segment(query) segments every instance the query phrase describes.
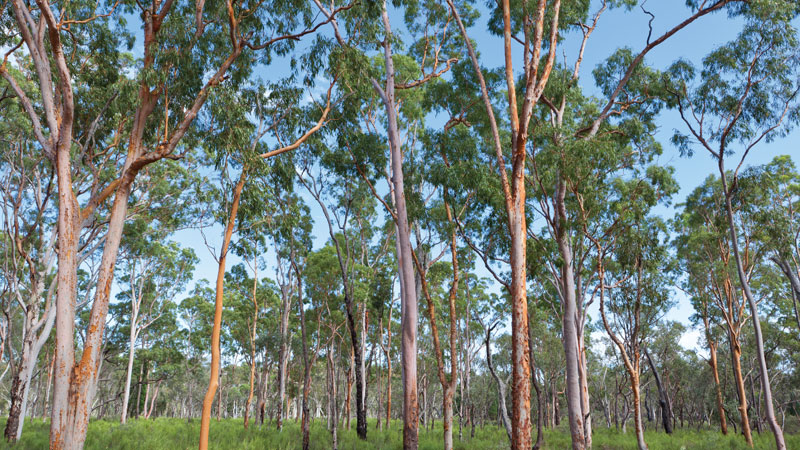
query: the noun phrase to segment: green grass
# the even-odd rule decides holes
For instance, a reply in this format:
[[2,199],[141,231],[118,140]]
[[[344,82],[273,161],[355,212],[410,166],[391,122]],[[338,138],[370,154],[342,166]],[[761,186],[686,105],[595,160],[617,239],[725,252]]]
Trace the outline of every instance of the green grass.
[[[153,420],[133,420],[124,426],[115,421],[97,420],[90,423],[85,449],[90,450],[103,450],[110,449],[127,450],[142,449],[165,450],[196,449],[199,436],[199,420],[159,418]],[[276,432],[274,425],[252,426],[245,432],[241,419],[227,419],[220,422],[211,420],[210,447],[214,449],[251,449],[292,450],[301,448],[300,426],[292,420],[285,423],[283,432]],[[731,434],[724,436],[715,431],[678,430],[672,435],[651,431],[646,432],[646,440],[651,450],[671,449],[708,450],[748,449],[741,436]],[[341,429],[339,436],[339,448],[343,450],[370,449],[400,449],[402,441],[401,423],[396,420],[390,430],[377,431],[374,420],[370,422],[367,441],[361,441],[356,437],[354,421],[351,430]],[[469,438],[469,430],[465,428],[463,441],[458,440],[456,427],[454,438],[456,449],[501,449],[509,447],[504,430],[495,426],[476,427],[475,438]],[[35,419],[27,422],[21,441],[13,446],[0,442],[0,449],[47,449],[49,426],[47,421]],[[630,431],[624,434],[613,429],[598,428],[593,435],[594,449],[636,449],[635,435]],[[329,449],[332,441],[323,420],[318,420],[311,426],[310,441],[311,449]],[[562,427],[555,430],[546,430],[544,449],[561,450],[570,448],[569,433]],[[423,450],[442,449],[441,422],[437,422],[433,430],[421,429],[419,448]],[[754,433],[755,449],[774,449],[774,441],[769,433]],[[800,435],[786,435],[789,449],[800,449]],[[5,419],[0,419],[0,426],[5,427]]]

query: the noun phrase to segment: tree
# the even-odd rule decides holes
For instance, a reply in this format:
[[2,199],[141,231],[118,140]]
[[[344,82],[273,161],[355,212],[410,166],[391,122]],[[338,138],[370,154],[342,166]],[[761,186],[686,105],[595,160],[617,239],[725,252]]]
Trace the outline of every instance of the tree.
[[125,385],[122,403],[121,423],[125,424],[128,414],[128,406],[136,343],[141,333],[161,317],[178,293],[182,291],[192,276],[194,267],[198,260],[192,249],[182,249],[175,243],[159,243],[160,238],[159,233],[140,229],[129,230],[121,268],[124,274],[120,281],[128,286],[119,296],[128,301],[130,308],[126,315],[129,329],[128,356]]
[[[577,8],[562,6],[558,0],[549,5],[545,0],[530,9],[524,1],[522,8],[512,10],[507,0],[494,9],[490,27],[492,32],[503,35],[505,55],[504,67],[510,136],[501,136],[486,82],[476,54],[455,3],[448,0],[448,4],[460,30],[481,89],[482,98],[491,126],[491,141],[496,157],[496,168],[500,175],[510,240],[512,332],[514,362],[512,420],[514,433],[511,448],[527,448],[531,447],[529,407],[530,403],[528,345],[526,258],[527,254],[526,195],[526,162],[529,136],[535,136],[535,129],[530,128],[534,108],[541,100],[552,110],[557,119],[563,116],[565,97],[555,102],[542,96],[550,81],[561,31],[571,26],[579,28],[583,37],[573,72],[572,83],[577,81],[586,43],[595,28],[599,16],[609,6],[632,6],[627,2],[604,2],[589,25],[587,2]],[[587,385],[581,379],[581,367],[584,357],[580,347],[577,302],[575,295],[574,276],[570,273],[574,259],[564,233],[558,233],[558,246],[566,269],[564,290],[563,333],[567,373],[567,399],[573,448],[582,449],[591,445],[591,421],[584,416],[589,412]],[[610,66],[616,75],[604,81],[603,91],[606,97],[583,121],[586,125],[570,137],[591,142],[606,121],[643,99],[618,98],[624,94],[631,78],[649,52],[692,22],[733,2],[723,0],[710,4],[690,5],[697,8],[688,18],[652,41],[649,36],[646,44],[638,54],[627,51]],[[512,48],[513,41],[523,43],[523,72],[520,93],[516,87]],[[566,186],[562,179],[556,190],[557,211],[563,224]],[[503,141],[510,139],[510,151],[505,153]],[[510,157],[511,180],[505,159]],[[522,108],[518,108],[518,96],[522,98]]]
[[[600,310],[603,324],[610,338],[618,348],[630,380],[637,442],[639,449],[644,450],[648,448],[644,438],[640,398],[641,353],[647,354],[646,343],[652,328],[663,313],[671,307],[667,287],[670,281],[671,263],[668,251],[664,245],[667,228],[664,222],[651,217],[642,217],[638,211],[633,213],[629,227],[617,240],[617,244],[610,248],[598,249],[599,291]],[[606,302],[616,321],[609,321],[606,312]],[[605,294],[608,289],[610,295],[607,302]],[[604,261],[608,252],[610,261]],[[653,365],[648,356],[648,362]]]
[[[745,29],[732,41],[711,53],[703,62],[702,81],[694,86],[695,69],[684,61],[676,63],[671,70],[673,81],[671,91],[677,108],[689,134],[676,133],[673,140],[683,154],[691,155],[695,143],[709,153],[717,163],[721,185],[721,194],[729,232],[732,257],[735,263],[737,276],[750,310],[755,334],[758,365],[764,397],[766,418],[775,437],[777,449],[786,449],[782,430],[775,416],[770,383],[757,304],[752,292],[739,246],[739,238],[734,216],[733,198],[737,187],[739,171],[747,155],[763,140],[768,142],[785,132],[796,122],[800,85],[797,80],[797,35],[791,21],[798,13],[796,5],[790,2],[779,2],[768,6],[756,3],[748,13]],[[725,167],[725,157],[731,155],[735,146],[742,148],[742,156],[735,170],[729,174]]]
[[[735,265],[730,236],[720,193],[722,188],[718,179],[710,177],[687,198],[683,212],[676,220],[676,227],[680,230],[681,234],[676,243],[679,255],[689,276],[687,282],[693,296],[702,304],[705,299],[712,299],[715,313],[711,317],[721,316],[727,332],[741,420],[742,431],[748,444],[752,444],[745,387],[741,364],[742,346],[742,332],[746,321],[752,319],[752,315],[747,313],[743,295],[735,284]],[[747,258],[744,268],[750,274],[758,261],[753,258]],[[752,254],[748,246],[748,254]]]

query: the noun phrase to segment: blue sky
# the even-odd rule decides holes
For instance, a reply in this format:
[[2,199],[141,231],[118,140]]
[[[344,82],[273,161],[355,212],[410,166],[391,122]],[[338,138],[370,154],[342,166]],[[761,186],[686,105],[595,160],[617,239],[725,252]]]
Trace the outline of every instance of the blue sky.
[[[649,17],[637,7],[631,11],[611,10],[603,14],[585,52],[581,73],[581,85],[585,92],[600,96],[590,72],[617,48],[627,46],[637,51],[644,46],[647,38]],[[736,36],[742,22],[731,20],[723,13],[716,13],[701,19],[680,32],[648,55],[647,62],[656,68],[664,68],[678,58],[686,58],[698,65],[708,51]],[[679,203],[709,175],[717,173],[716,165],[710,157],[700,150],[691,158],[680,157],[677,150],[668,143],[674,129],[683,129],[676,112],[666,111],[659,118],[660,129],[657,136],[664,146],[664,152],[657,163],[675,167],[675,176],[681,188],[673,203]],[[655,17],[653,24],[653,39],[690,15],[682,0],[652,0],[644,5]],[[215,260],[207,249],[200,230],[185,230],[172,237],[183,245],[193,247],[201,260],[195,271],[195,280],[207,279],[213,282],[217,268]],[[502,39],[485,32],[485,14],[470,31],[471,38],[477,42],[482,64],[488,67],[502,66],[503,50]],[[747,165],[763,164],[780,154],[791,154],[796,164],[800,162],[800,153],[797,149],[800,139],[796,132],[787,137],[759,147],[748,156]],[[306,195],[306,202],[311,208],[314,219],[315,248],[322,246],[328,239],[327,228],[319,208],[313,199]],[[688,318],[693,312],[684,294],[676,290],[677,305],[665,317],[688,324]],[[577,33],[572,33],[561,45],[559,58],[572,64],[577,53],[579,42]],[[217,225],[202,230],[209,244],[219,249],[222,238],[222,227]],[[690,331],[681,342],[687,348],[704,346],[697,342],[700,333]],[[259,273],[269,276],[274,273],[274,255],[268,254],[266,258],[269,268]],[[659,213],[666,218],[672,217],[676,211],[673,206],[660,208]],[[141,31],[135,29],[138,40],[134,52],[141,54]],[[228,259],[228,268],[240,261],[234,254]],[[479,265],[478,275],[490,278],[489,274]],[[398,24],[402,19],[396,10],[391,14]],[[394,24],[394,31],[402,34],[403,27]],[[594,1],[591,10],[597,11],[600,2]],[[597,309],[589,312],[597,318]],[[131,26],[138,21],[131,20]],[[260,74],[266,78],[268,73]],[[520,54],[518,45],[515,49]]]

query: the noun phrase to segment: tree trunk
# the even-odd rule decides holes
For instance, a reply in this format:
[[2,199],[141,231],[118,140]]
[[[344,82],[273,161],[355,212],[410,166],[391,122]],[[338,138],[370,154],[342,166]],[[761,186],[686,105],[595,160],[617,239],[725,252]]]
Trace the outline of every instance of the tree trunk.
[[136,414],[136,419],[138,419],[140,415],[141,407],[141,388],[143,379],[144,367],[144,362],[142,362],[140,366],[140,372],[137,385],[137,391]]
[[204,398],[201,420],[199,446],[199,450],[207,450],[212,405],[219,383],[220,357],[220,337],[223,306],[223,295],[225,270],[227,253],[235,226],[235,222],[238,210],[240,197],[246,180],[247,167],[243,168],[238,181],[234,189],[233,197],[227,223],[219,259],[216,286],[215,309],[211,340],[211,361],[209,385]]
[[563,300],[562,335],[565,356],[566,388],[567,409],[573,450],[583,450],[586,446],[584,425],[581,376],[580,371],[581,345],[578,341],[578,314],[571,248],[568,235],[565,229],[567,216],[565,203],[566,183],[560,179],[556,196],[556,206],[558,214],[558,222],[557,241],[559,252],[563,262],[561,272]]
[[741,365],[741,348],[738,341],[738,336],[731,335],[731,350],[732,366],[737,395],[739,400],[739,408],[742,428],[742,432],[749,447],[753,447],[753,443],[748,414],[748,407],[744,382]]
[[[81,444],[73,445],[73,436],[70,417],[68,411],[70,404],[70,378],[74,362],[74,325],[77,284],[77,254],[78,248],[80,211],[72,187],[70,152],[71,138],[67,138],[65,142],[61,142],[57,154],[56,167],[58,182],[59,213],[58,218],[58,255],[56,307],[55,367],[53,397],[51,411],[50,444],[51,449],[61,449],[80,448]],[[68,127],[67,132],[71,132],[71,127]]]
[[531,364],[532,384],[536,393],[537,407],[537,436],[535,444],[533,446],[533,450],[537,450],[541,448],[543,444],[543,435],[542,431],[543,415],[542,393],[538,382],[535,361],[534,342],[530,334],[533,328],[529,328],[529,351]]
[[654,376],[659,394],[659,402],[662,414],[662,422],[666,433],[670,435],[673,431],[671,418],[672,414],[671,407],[667,391],[665,386],[663,386],[659,373],[654,364],[646,348],[644,348],[643,351],[648,361],[648,363]]
[[638,374],[633,374],[629,373],[631,382],[631,386],[633,395],[635,428],[638,448],[640,450],[647,450],[648,447],[644,439],[644,433],[642,421],[640,398],[640,393],[639,378]]
[[336,371],[334,365],[334,359],[333,355],[334,349],[333,343],[331,343],[329,347],[327,358],[328,360],[330,382],[330,387],[329,391],[331,414],[331,420],[332,450],[338,450],[338,417],[337,392]]
[[417,343],[418,305],[414,282],[414,272],[412,260],[412,250],[405,194],[402,154],[395,102],[395,74],[392,56],[391,43],[392,35],[388,11],[384,0],[382,15],[382,20],[386,36],[383,42],[386,70],[386,79],[385,90],[373,79],[373,84],[382,95],[387,115],[387,133],[390,145],[393,199],[396,211],[397,255],[400,277],[401,302],[402,366],[402,381],[404,394],[403,415],[404,424],[403,431],[403,450],[412,450],[418,448],[418,430],[419,426],[417,384]]
[[387,328],[387,342],[386,347],[384,347],[387,364],[387,369],[386,382],[387,386],[386,399],[386,415],[385,419],[386,423],[386,430],[390,429],[392,390],[392,367],[391,350],[392,336],[391,332],[392,322],[393,302],[390,306]]
[[5,437],[8,442],[15,442],[20,439],[24,425],[24,419],[26,415],[29,393],[36,362],[42,346],[45,340],[49,336],[49,332],[48,335],[43,335],[35,342],[30,341],[31,336],[23,344],[22,354],[20,356],[20,366],[12,381],[11,390],[9,394],[10,398],[10,406],[8,419],[4,433]]
[[352,429],[351,428],[351,403],[352,393],[354,362],[353,352],[351,347],[350,359],[350,363],[348,368],[347,377],[347,388],[345,404],[346,424],[348,430]]
[[[129,401],[132,373],[135,355],[136,328],[137,314],[137,308],[132,308],[131,325],[129,336],[129,349],[128,362],[126,370],[126,378],[123,399],[121,417],[121,424],[125,424],[127,420],[128,405]],[[137,300],[132,299],[132,303]]]
[[258,263],[257,258],[254,258],[253,266],[254,268],[254,278],[252,294],[252,299],[254,306],[254,310],[252,320],[252,326],[249,337],[251,348],[249,383],[249,388],[248,397],[245,404],[244,413],[244,428],[247,429],[249,425],[250,408],[254,395],[256,364],[256,337],[258,317],[258,304],[257,295],[258,273]]
[[710,343],[709,346],[710,357],[709,362],[714,380],[715,383],[716,399],[718,413],[720,417],[720,429],[723,435],[727,435],[727,423],[724,408],[724,404],[718,371],[718,367],[716,349],[716,345]]
[[288,406],[286,412],[284,412],[284,403],[286,400],[286,383],[288,364],[288,350],[289,332],[288,327],[291,298],[287,288],[283,287],[282,292],[281,327],[281,341],[279,354],[278,375],[277,419],[276,424],[277,430],[281,431],[283,426],[283,420],[288,412]]

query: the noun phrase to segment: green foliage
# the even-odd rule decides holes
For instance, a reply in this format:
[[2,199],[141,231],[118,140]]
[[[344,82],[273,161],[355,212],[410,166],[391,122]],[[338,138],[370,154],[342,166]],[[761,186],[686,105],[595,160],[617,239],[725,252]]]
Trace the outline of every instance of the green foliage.
[[[132,420],[126,425],[104,420],[90,422],[85,449],[90,450],[123,450],[132,449],[171,450],[192,449],[196,447],[199,434],[199,420],[157,418],[153,420]],[[291,420],[285,423],[283,432],[276,431],[273,425],[253,426],[244,431],[241,419],[226,419],[220,422],[211,420],[209,447],[213,449],[259,449],[292,450],[301,448],[300,426]],[[734,433],[724,436],[715,430],[698,430],[678,429],[671,435],[653,431],[645,431],[645,439],[652,450],[686,450],[749,449],[743,439]],[[393,450],[402,448],[402,422],[393,420],[391,431],[374,430],[374,422],[370,422],[370,432],[366,441],[357,440],[355,429],[349,431],[344,428],[339,429],[339,449],[376,449]],[[454,447],[458,450],[490,450],[507,448],[507,439],[501,427],[490,425],[476,428],[475,437],[471,439],[466,432],[463,440],[454,439]],[[593,435],[593,445],[598,449],[618,450],[637,449],[634,432],[622,433],[615,429],[597,428]],[[46,447],[49,424],[38,419],[29,420],[21,441],[12,447],[4,441],[0,444],[0,448],[35,449]],[[423,450],[441,449],[441,422],[432,429],[420,428],[419,448]],[[545,450],[559,450],[570,446],[569,433],[562,427],[556,430],[545,430]],[[311,448],[320,450],[330,448],[330,434],[321,421],[312,422],[310,438]],[[754,449],[766,450],[774,447],[774,440],[769,432],[754,434]],[[800,436],[787,434],[787,447],[800,446]],[[5,419],[0,419],[0,425],[5,426]]]

